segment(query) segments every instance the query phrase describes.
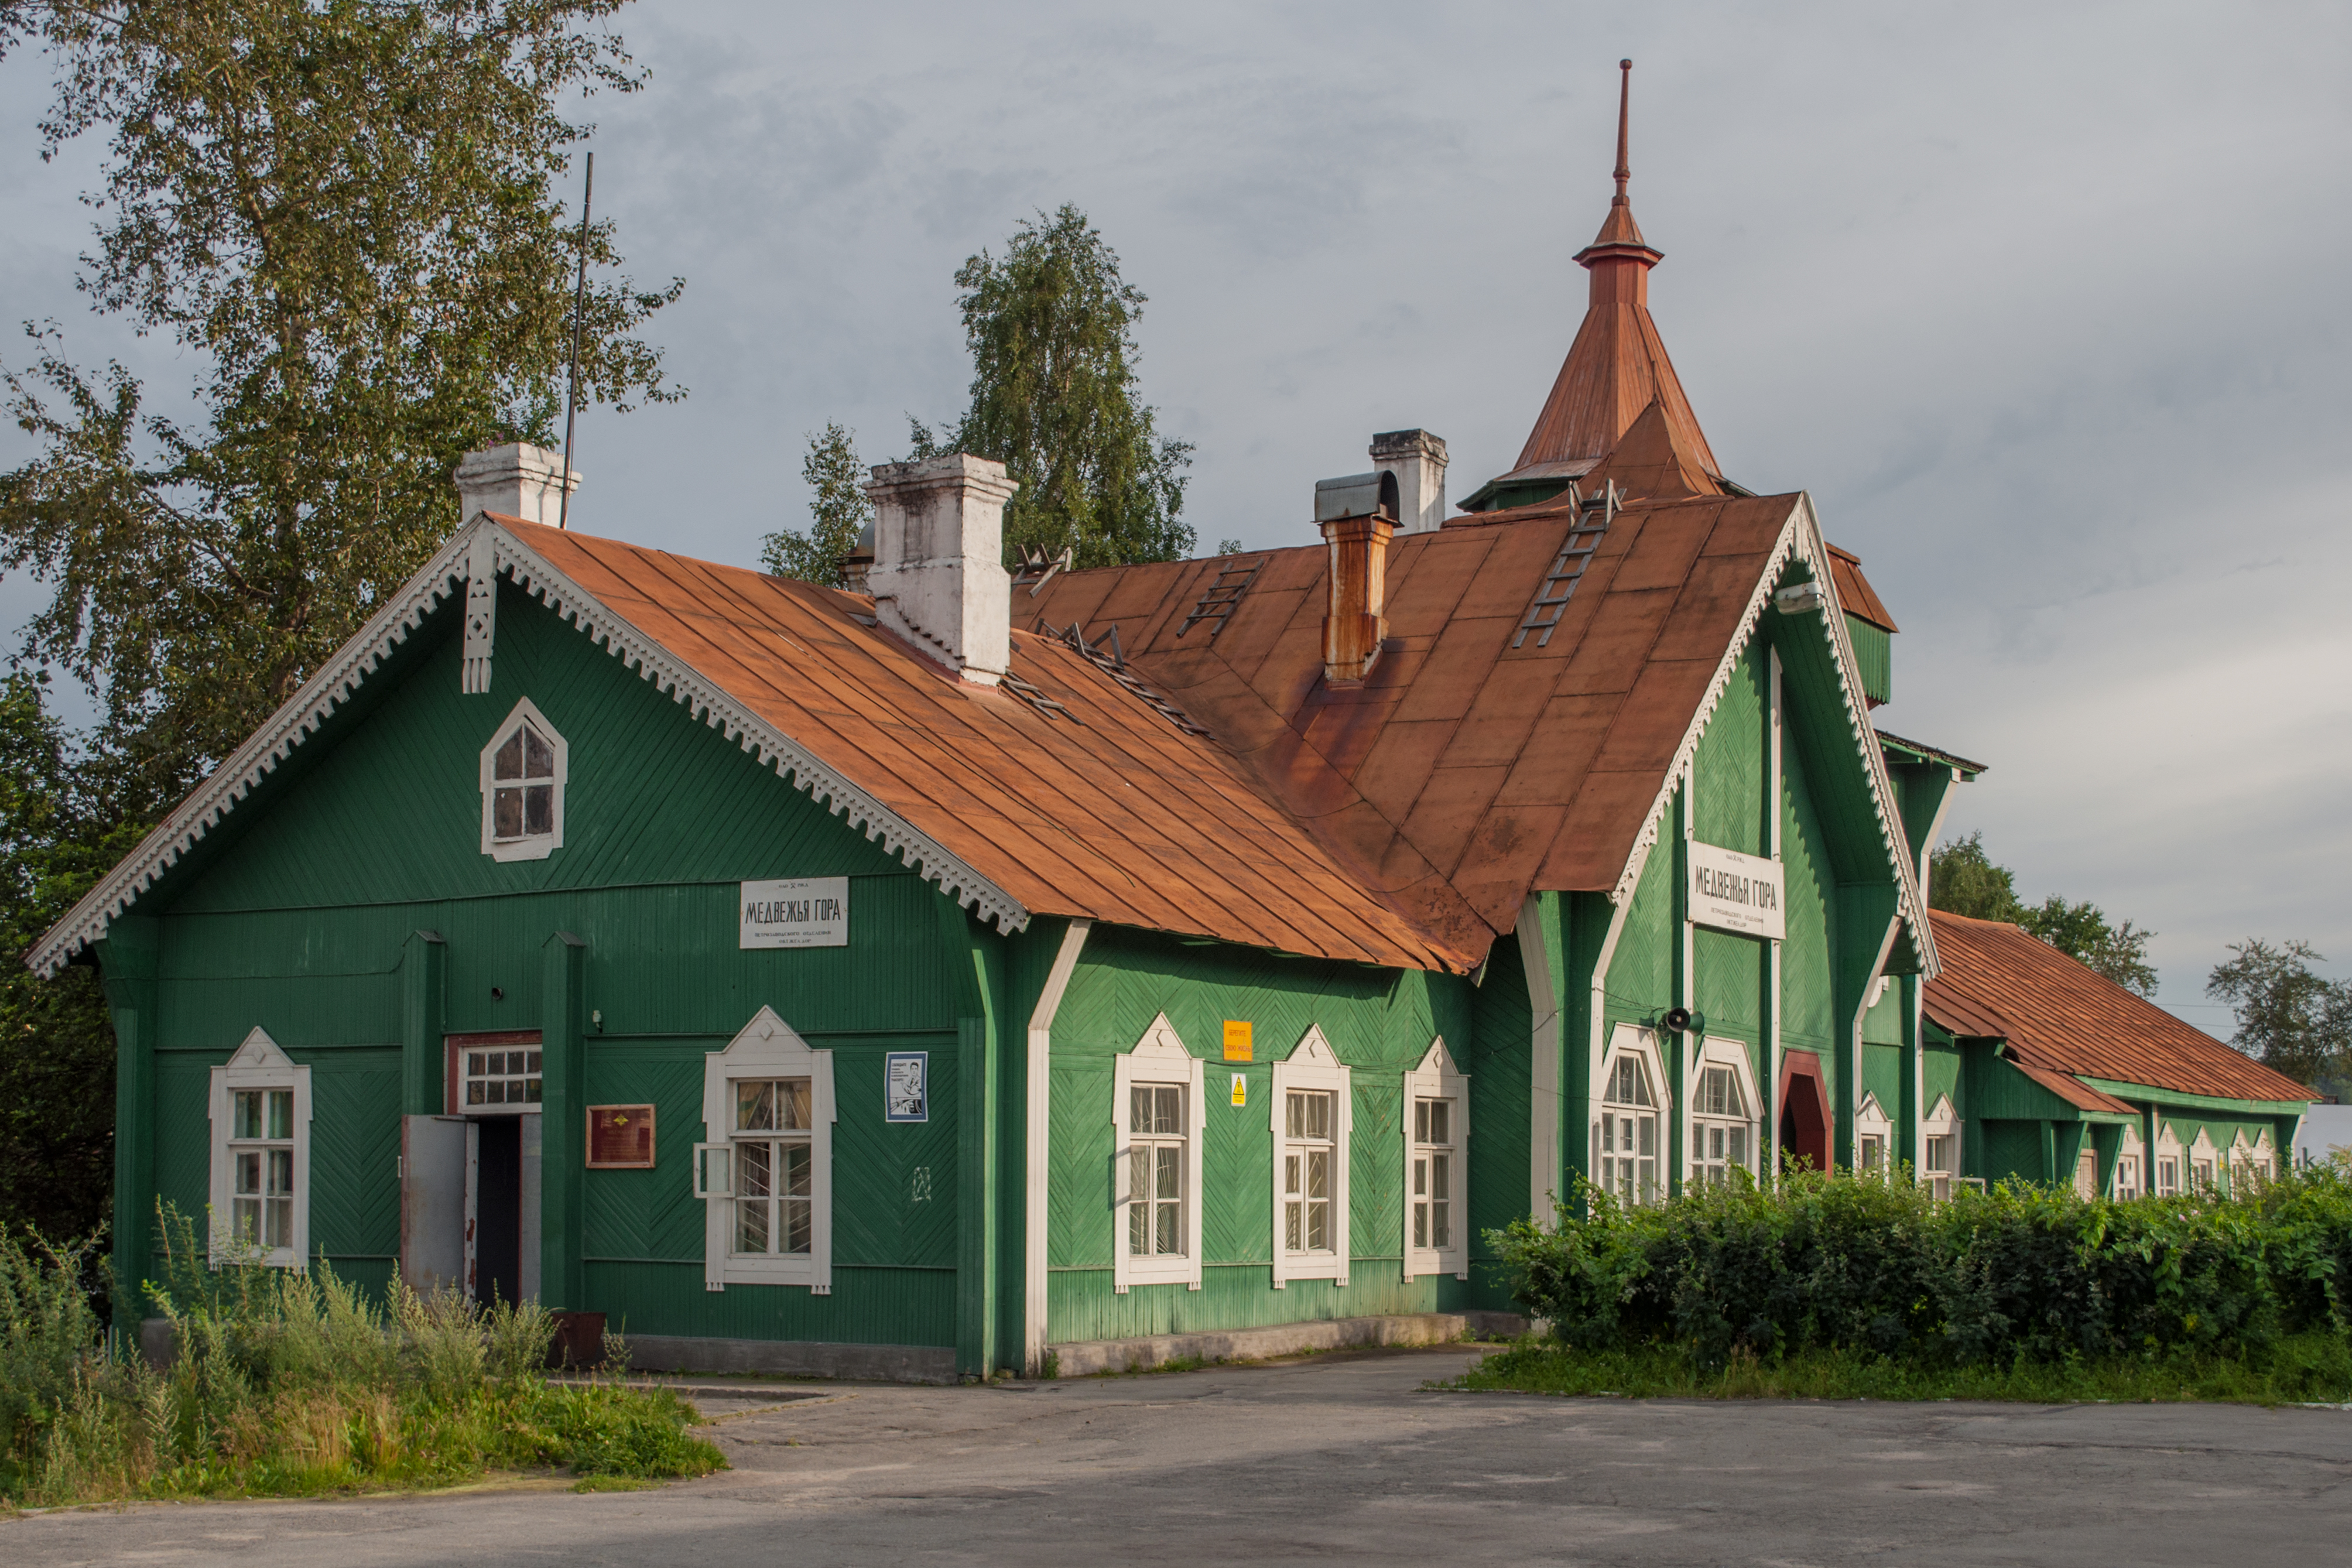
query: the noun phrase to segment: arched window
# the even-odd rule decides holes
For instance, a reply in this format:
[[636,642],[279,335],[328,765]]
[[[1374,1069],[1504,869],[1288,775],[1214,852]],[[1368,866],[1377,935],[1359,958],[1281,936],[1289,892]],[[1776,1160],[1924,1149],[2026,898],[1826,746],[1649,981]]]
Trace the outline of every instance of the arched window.
[[310,1099],[310,1068],[295,1064],[264,1030],[256,1026],[225,1065],[212,1068],[210,1078],[212,1262],[252,1262],[298,1268],[307,1267]]
[[2122,1131],[2112,1186],[2114,1196],[2119,1199],[2136,1198],[2143,1194],[2145,1182],[2145,1152],[2143,1140],[2136,1127],[2126,1125]]
[[480,783],[482,793],[482,852],[502,861],[542,858],[562,845],[568,746],[527,698],[508,716],[480,755]]
[[1693,1184],[1722,1185],[1727,1184],[1734,1170],[1745,1171],[1753,1177],[1758,1146],[1759,1100],[1745,1047],[1736,1041],[1708,1038],[1702,1049],[1691,1098],[1690,1149]]
[[1857,1148],[1856,1173],[1879,1180],[1887,1179],[1891,1169],[1891,1121],[1874,1093],[1866,1093],[1856,1113]]
[[1275,1146],[1273,1286],[1282,1289],[1289,1279],[1328,1278],[1345,1285],[1349,1279],[1349,1174],[1352,1121],[1351,1075],[1318,1026],[1310,1026],[1287,1058],[1274,1065],[1270,1112]]
[[1434,1039],[1418,1067],[1404,1073],[1402,1100],[1405,1221],[1404,1278],[1409,1280],[1420,1275],[1447,1273],[1467,1279],[1467,1191],[1468,1083],[1441,1037]]
[[2170,1123],[2159,1121],[2157,1143],[2153,1158],[2153,1194],[2161,1197],[2178,1196],[2183,1190],[2185,1155],[2180,1141]]
[[704,1056],[704,1138],[694,1151],[693,1195],[706,1204],[706,1289],[722,1290],[731,1284],[804,1285],[818,1296],[831,1294],[831,1149],[835,1112],[831,1052],[814,1049],[772,1010],[763,1005],[725,1049]]
[[1660,1201],[1665,1195],[1661,1176],[1663,1154],[1661,1123],[1664,1098],[1654,1055],[1633,1044],[1620,1044],[1604,1068],[1600,1110],[1593,1131],[1595,1183],[1627,1205]]

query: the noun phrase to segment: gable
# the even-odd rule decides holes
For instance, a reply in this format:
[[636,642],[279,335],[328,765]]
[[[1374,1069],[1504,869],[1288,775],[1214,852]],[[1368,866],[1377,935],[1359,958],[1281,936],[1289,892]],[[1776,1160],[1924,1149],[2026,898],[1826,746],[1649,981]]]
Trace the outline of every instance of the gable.
[[[511,583],[500,583],[498,650],[487,693],[460,691],[461,641],[454,612],[446,609],[418,634],[421,656],[381,689],[365,713],[345,716],[307,745],[302,769],[226,819],[216,846],[156,887],[157,906],[177,913],[412,902],[558,891],[627,883],[728,883],[770,876],[913,876],[903,864],[644,681]],[[541,858],[503,861],[483,853],[481,752],[523,700],[559,734],[568,751],[564,846]]]

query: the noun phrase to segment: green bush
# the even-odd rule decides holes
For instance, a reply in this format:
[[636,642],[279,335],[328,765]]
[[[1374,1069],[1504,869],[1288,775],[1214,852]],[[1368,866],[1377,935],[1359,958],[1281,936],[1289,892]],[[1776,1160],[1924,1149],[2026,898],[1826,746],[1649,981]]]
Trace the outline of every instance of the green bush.
[[19,1503],[204,1495],[288,1495],[374,1487],[448,1484],[491,1468],[566,1467],[583,1476],[664,1477],[704,1474],[723,1463],[714,1447],[688,1433],[696,1415],[669,1391],[624,1384],[617,1371],[583,1384],[549,1384],[542,1370],[554,1330],[551,1315],[535,1305],[478,1310],[454,1293],[422,1297],[396,1279],[381,1307],[320,1261],[309,1273],[250,1265],[210,1266],[190,1222],[166,1213],[159,1252],[165,1276],[147,1294],[173,1331],[175,1352],[164,1370],[151,1369],[131,1346],[108,1344],[76,1283],[81,1257],[0,1231],[0,1494]]
[[1969,1367],[2075,1358],[2198,1354],[2258,1358],[2287,1335],[2347,1332],[2347,1295],[2352,1295],[2352,1181],[2330,1168],[2269,1182],[2249,1195],[2084,1201],[2067,1191],[2011,1183],[1937,1202],[1914,1184],[1796,1171],[1769,1191],[1747,1181],[1694,1191],[1663,1205],[1628,1209],[1596,1189],[1580,1187],[1583,1215],[1564,1205],[1551,1231],[1523,1221],[1489,1235],[1518,1303],[1567,1347],[1592,1352],[1670,1345],[1715,1368],[1738,1354],[1773,1358],[1819,1351],[1851,1351],[1921,1365]]

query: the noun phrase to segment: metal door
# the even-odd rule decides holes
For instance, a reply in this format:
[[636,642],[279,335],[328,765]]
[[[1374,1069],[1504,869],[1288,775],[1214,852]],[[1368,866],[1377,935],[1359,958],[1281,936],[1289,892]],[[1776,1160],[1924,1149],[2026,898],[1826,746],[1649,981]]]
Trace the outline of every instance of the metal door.
[[461,1118],[409,1114],[402,1122],[400,1270],[404,1282],[421,1294],[462,1288],[466,1254],[468,1123]]

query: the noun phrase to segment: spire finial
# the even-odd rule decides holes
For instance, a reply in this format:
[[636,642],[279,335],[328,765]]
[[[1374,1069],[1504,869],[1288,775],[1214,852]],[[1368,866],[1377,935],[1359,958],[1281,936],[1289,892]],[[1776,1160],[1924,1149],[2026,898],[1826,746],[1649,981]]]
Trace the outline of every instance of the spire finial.
[[1630,175],[1628,158],[1628,131],[1631,58],[1621,59],[1621,97],[1616,163],[1614,173],[1616,190],[1612,205],[1617,206],[1628,205],[1627,185]]

